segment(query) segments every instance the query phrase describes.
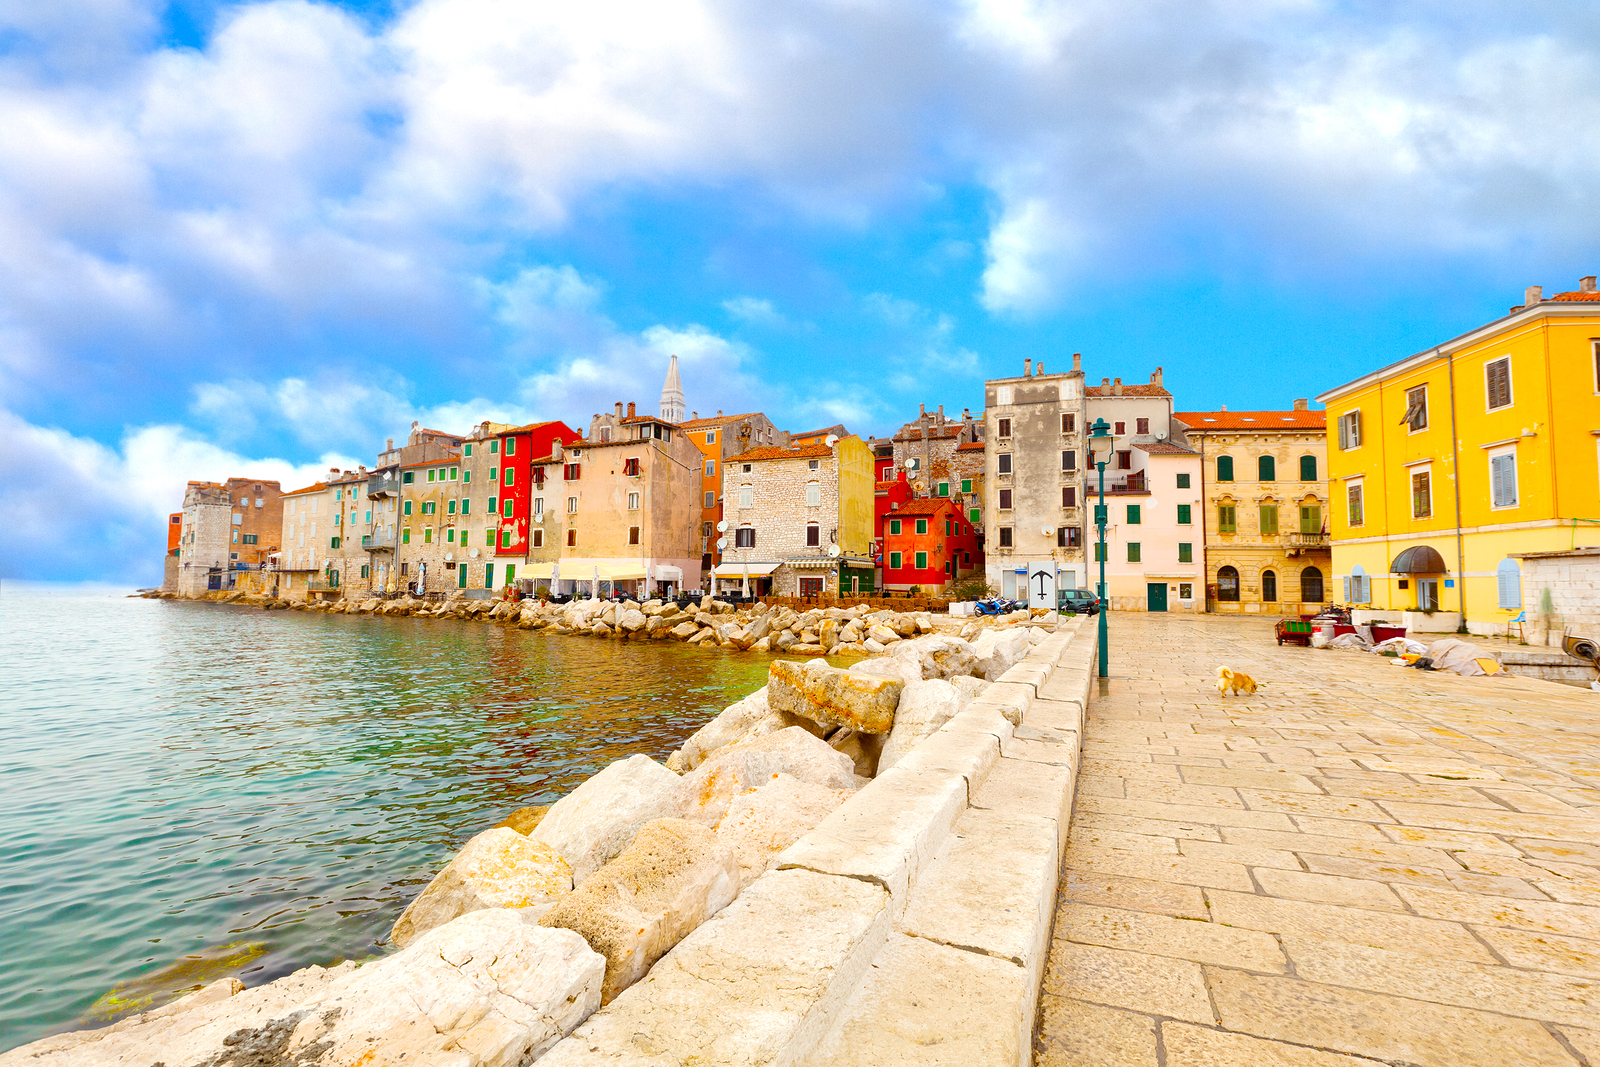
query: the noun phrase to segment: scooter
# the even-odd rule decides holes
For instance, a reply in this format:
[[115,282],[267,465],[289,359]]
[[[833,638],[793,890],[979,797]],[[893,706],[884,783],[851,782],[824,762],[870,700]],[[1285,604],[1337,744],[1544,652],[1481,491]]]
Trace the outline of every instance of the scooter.
[[1006,614],[1018,609],[1017,602],[1009,601],[995,597],[986,597],[976,602],[975,609],[978,614],[993,616]]

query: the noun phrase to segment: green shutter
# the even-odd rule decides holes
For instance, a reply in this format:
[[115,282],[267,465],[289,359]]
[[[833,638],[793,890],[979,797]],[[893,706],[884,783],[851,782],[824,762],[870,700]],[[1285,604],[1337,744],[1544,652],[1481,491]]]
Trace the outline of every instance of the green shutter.
[[1126,520],[1129,525],[1141,524],[1141,505],[1130,504],[1126,506]]
[[973,484],[971,479],[963,479],[961,483],[961,492],[965,494],[971,493]]
[[1275,459],[1270,456],[1259,456],[1258,461],[1258,480],[1262,482],[1270,482],[1275,481]]
[[1190,474],[1185,472],[1176,474],[1176,488],[1190,488]]
[[981,509],[973,508],[969,510],[969,521],[974,525],[979,525],[981,521]]
[[889,523],[889,530],[890,534],[897,535],[901,534],[901,520],[895,519],[891,519]]
[[1300,531],[1304,533],[1321,533],[1322,513],[1320,505],[1313,506],[1301,506],[1300,511]]
[[921,551],[915,553],[915,565],[916,569],[926,569],[928,565],[928,553]]
[[1180,542],[1178,545],[1178,561],[1181,563],[1192,563],[1192,543],[1186,542]]
[[1313,455],[1300,456],[1300,481],[1317,481],[1317,458]]
[[1141,547],[1140,543],[1130,541],[1127,545],[1127,561],[1133,563],[1141,562]]
[[1179,525],[1187,525],[1192,524],[1192,505],[1187,504],[1177,505],[1178,520]]
[[1236,533],[1236,509],[1234,505],[1218,505],[1218,522],[1219,532],[1226,533]]
[[1278,521],[1278,507],[1274,505],[1261,505],[1259,510],[1260,522],[1260,531],[1262,535],[1275,535],[1279,532]]
[[902,554],[899,552],[891,552],[889,555],[889,565],[891,569],[899,570],[902,565]]
[[928,531],[928,520],[925,518],[917,518],[915,525],[915,532],[918,534],[926,534]]
[[1216,477],[1218,482],[1230,482],[1234,480],[1233,460],[1232,456],[1217,456],[1216,465]]

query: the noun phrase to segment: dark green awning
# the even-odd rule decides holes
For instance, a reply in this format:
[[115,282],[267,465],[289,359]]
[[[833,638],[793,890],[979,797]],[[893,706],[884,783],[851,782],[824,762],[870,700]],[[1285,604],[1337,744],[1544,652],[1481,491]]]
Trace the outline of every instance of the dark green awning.
[[1441,574],[1448,573],[1442,558],[1434,548],[1425,545],[1411,547],[1401,552],[1391,564],[1390,572],[1397,574]]

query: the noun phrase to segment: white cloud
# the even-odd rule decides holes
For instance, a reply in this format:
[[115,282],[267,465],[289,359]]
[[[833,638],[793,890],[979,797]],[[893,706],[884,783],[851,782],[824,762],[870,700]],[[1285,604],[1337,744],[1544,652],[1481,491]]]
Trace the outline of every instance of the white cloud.
[[771,300],[749,296],[740,296],[724,300],[721,306],[732,318],[752,325],[774,327],[787,325],[787,321],[784,315],[778,311]]

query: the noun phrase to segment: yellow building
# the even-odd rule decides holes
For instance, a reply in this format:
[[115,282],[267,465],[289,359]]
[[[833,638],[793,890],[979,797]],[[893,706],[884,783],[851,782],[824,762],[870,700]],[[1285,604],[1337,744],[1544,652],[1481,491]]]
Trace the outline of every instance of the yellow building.
[[1575,520],[1600,518],[1600,299],[1594,277],[1586,277],[1577,290],[1543,298],[1540,287],[1528,288],[1524,303],[1493,322],[1324,393],[1332,499],[1332,570],[1346,601],[1366,609],[1356,617],[1402,620],[1413,630],[1495,632],[1524,607],[1519,553],[1561,550],[1597,541],[1596,527]]

